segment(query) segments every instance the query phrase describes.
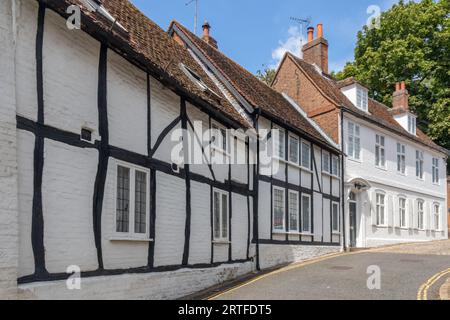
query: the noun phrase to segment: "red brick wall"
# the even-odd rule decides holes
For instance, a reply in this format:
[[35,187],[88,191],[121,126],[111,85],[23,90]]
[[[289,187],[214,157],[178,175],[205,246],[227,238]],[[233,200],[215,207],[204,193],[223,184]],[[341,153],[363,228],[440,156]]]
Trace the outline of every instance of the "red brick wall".
[[296,64],[288,57],[283,61],[276,78],[272,86],[277,91],[286,93],[307,113],[318,123],[321,127],[335,142],[339,142],[339,132],[338,128],[339,122],[339,112],[335,105],[325,98],[317,88]]

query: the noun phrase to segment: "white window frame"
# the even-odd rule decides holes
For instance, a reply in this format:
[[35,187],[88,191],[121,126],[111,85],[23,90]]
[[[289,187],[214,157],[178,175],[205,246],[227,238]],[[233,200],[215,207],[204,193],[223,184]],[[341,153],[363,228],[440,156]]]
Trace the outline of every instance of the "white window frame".
[[368,110],[368,90],[360,86],[357,86],[356,90],[357,98],[356,104],[359,109],[364,111],[367,112]]
[[[272,190],[273,201],[272,206],[272,229],[274,233],[281,232],[285,232],[286,230],[286,189],[280,187],[274,186]],[[275,190],[280,191],[282,192],[283,196],[282,206],[283,212],[282,219],[283,223],[282,224],[282,228],[280,229],[275,228]]]
[[279,127],[273,127],[273,130],[278,130],[278,139],[275,139],[274,131],[272,131],[273,145],[273,157],[284,162],[287,157],[286,156],[286,131],[283,129]]
[[[301,149],[300,156],[300,164],[301,168],[305,169],[309,171],[310,171],[312,167],[311,164],[311,155],[313,151],[313,147],[312,147],[311,143],[308,142],[302,139],[300,145],[300,151]],[[304,150],[304,146],[307,147],[308,153],[308,164],[306,167],[303,161]]]
[[[326,151],[322,151],[322,172],[329,174],[333,173],[332,172],[331,168],[332,166],[331,155],[330,153]],[[325,163],[328,163],[327,167],[326,165],[325,167]],[[324,160],[327,159],[327,162]]]
[[406,166],[406,145],[399,142],[397,142],[397,172],[403,175],[407,175]]
[[377,134],[376,133],[375,150],[375,164],[377,168],[386,169],[386,149],[385,151],[386,140],[385,136]]
[[[331,158],[331,175],[337,178],[340,178],[340,169],[341,171],[339,157],[334,155],[332,155]],[[334,167],[336,163],[336,172],[334,168]]]
[[[386,194],[381,192],[376,192],[375,196],[376,216],[376,225],[380,227],[386,227],[387,225],[386,212]],[[383,209],[383,215],[381,215],[381,209]],[[383,200],[382,202],[381,200],[381,196]]]
[[[211,131],[212,129],[211,136],[213,141],[212,142],[212,149],[217,151],[227,156],[229,156],[230,150],[230,139],[227,128],[215,121],[211,123]],[[223,130],[225,133],[225,138],[223,135]],[[219,137],[215,135],[219,133]],[[224,147],[224,143],[225,145],[225,150]]]
[[[398,206],[399,224],[400,228],[407,228],[408,224],[407,207],[407,198],[402,196],[398,198]],[[404,206],[401,205],[402,201],[404,201]]]
[[417,229],[420,230],[425,230],[425,201],[421,199],[418,199],[416,204],[417,214]]
[[[299,165],[300,159],[300,139],[297,137],[291,134],[289,134],[288,137],[288,159],[290,163],[297,165]],[[295,141],[294,140],[296,141],[297,149],[296,155],[297,159],[297,161],[293,161],[291,157],[291,141]]]
[[417,118],[414,116],[410,114],[408,116],[408,132],[414,135],[418,134],[417,133]]
[[433,227],[435,231],[441,231],[441,218],[440,220],[441,214],[441,205],[438,203],[434,203],[433,206],[433,210],[432,214],[433,220]]
[[[113,225],[114,229],[113,232],[114,236],[112,240],[150,240],[150,176],[150,170],[146,168],[125,162],[116,160],[116,172],[115,179],[114,200],[114,221]],[[128,212],[129,216],[128,223],[129,223],[128,232],[118,232],[117,229],[117,191],[118,185],[117,181],[118,169],[120,167],[126,168],[130,170],[129,184],[129,208]],[[146,191],[146,233],[136,233],[135,230],[135,176],[137,170],[146,174],[146,182],[147,186]]]
[[433,157],[432,160],[432,180],[433,184],[438,185],[440,184],[439,169],[440,162],[438,158]]
[[424,180],[424,152],[419,150],[416,150],[416,178],[420,180]]
[[[289,190],[288,193],[288,207],[289,227],[289,232],[294,233],[299,233],[300,219],[300,209],[299,200],[300,200],[299,196],[299,192],[293,190]],[[297,227],[294,230],[291,226],[291,199],[292,195],[295,195],[297,200],[296,205]]]
[[[302,194],[301,197],[301,206],[300,204],[301,210],[301,233],[307,235],[312,235],[312,215],[311,208],[312,202],[311,204],[312,199],[311,195],[307,194]],[[308,230],[305,230],[304,227],[305,226],[304,219],[304,211],[305,209],[303,204],[303,200],[304,198],[308,198],[309,200],[309,226]]]
[[[361,133],[361,128],[358,124],[349,121],[347,125],[348,134],[347,141],[347,154],[349,158],[349,159],[357,161],[362,161],[361,150],[361,141],[360,137]],[[355,147],[359,146],[359,153],[356,152],[357,148]],[[350,152],[350,145],[352,149],[352,152]],[[358,135],[357,131],[359,131]],[[353,129],[350,128],[352,127]]]
[[[213,208],[213,238],[214,242],[229,242],[230,229],[229,212],[230,212],[229,193],[225,191],[215,188],[213,190],[213,204],[212,202]],[[215,196],[216,192],[219,196],[219,211],[220,209],[219,218],[219,225],[220,237],[216,237],[215,231],[216,229],[215,214],[216,216],[215,207]],[[223,234],[223,227],[222,229],[223,215],[224,215],[222,202],[223,200],[223,196],[226,196],[227,205],[227,209],[226,216],[227,226],[226,230],[227,234],[225,237]]]
[[[332,232],[335,234],[339,234],[340,232],[340,206],[339,202],[332,202],[331,220],[332,222]],[[335,222],[334,215],[334,210],[335,206],[337,209],[337,214],[336,218],[337,222],[337,229],[335,228],[334,223]]]

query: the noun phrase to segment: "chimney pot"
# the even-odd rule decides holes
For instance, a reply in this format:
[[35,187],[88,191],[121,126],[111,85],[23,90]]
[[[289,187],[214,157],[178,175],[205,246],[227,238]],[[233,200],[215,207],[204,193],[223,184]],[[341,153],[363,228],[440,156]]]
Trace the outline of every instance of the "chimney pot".
[[205,37],[209,37],[210,33],[210,28],[211,28],[209,23],[206,20],[202,27],[203,29],[203,36]]
[[307,30],[308,34],[308,42],[311,42],[313,40],[314,34],[314,29],[313,27],[309,27]]
[[401,84],[401,90],[406,90],[406,85],[405,81],[402,81]]
[[317,27],[317,38],[323,38],[323,24],[318,24]]
[[408,111],[409,109],[409,95],[407,90],[406,89],[406,81],[396,82],[396,91],[394,92],[393,99],[393,108],[395,109],[399,109],[404,111]]
[[395,86],[395,90],[396,92],[401,90],[401,87],[400,82],[396,82]]

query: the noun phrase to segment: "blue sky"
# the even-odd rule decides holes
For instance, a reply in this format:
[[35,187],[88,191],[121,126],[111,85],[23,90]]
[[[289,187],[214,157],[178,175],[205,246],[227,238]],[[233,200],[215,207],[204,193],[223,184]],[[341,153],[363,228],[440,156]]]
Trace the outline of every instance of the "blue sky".
[[[357,33],[373,13],[367,13],[369,6],[376,5],[383,11],[391,7],[398,0],[343,0],[339,1],[321,0],[199,0],[198,34],[200,34],[203,21],[208,20],[212,26],[211,35],[218,41],[219,49],[234,60],[249,70],[254,73],[265,66],[276,66],[280,58],[286,49],[296,54],[300,49],[300,40],[302,35],[298,24],[290,20],[291,16],[303,18],[310,17],[314,27],[318,23],[324,23],[324,35],[328,39],[330,46],[329,52],[330,70],[340,70],[346,62],[352,59]],[[165,30],[169,26],[171,19],[175,19],[193,31],[195,4],[185,5],[191,0],[131,0],[138,8]]]

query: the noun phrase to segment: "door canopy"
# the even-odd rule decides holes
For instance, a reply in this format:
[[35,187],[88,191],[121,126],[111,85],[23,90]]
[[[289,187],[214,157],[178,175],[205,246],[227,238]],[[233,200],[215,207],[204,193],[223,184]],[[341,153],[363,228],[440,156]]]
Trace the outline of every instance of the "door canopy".
[[369,190],[371,187],[370,183],[366,180],[363,178],[354,178],[352,179],[345,184],[348,186],[349,186],[352,192],[358,193]]

